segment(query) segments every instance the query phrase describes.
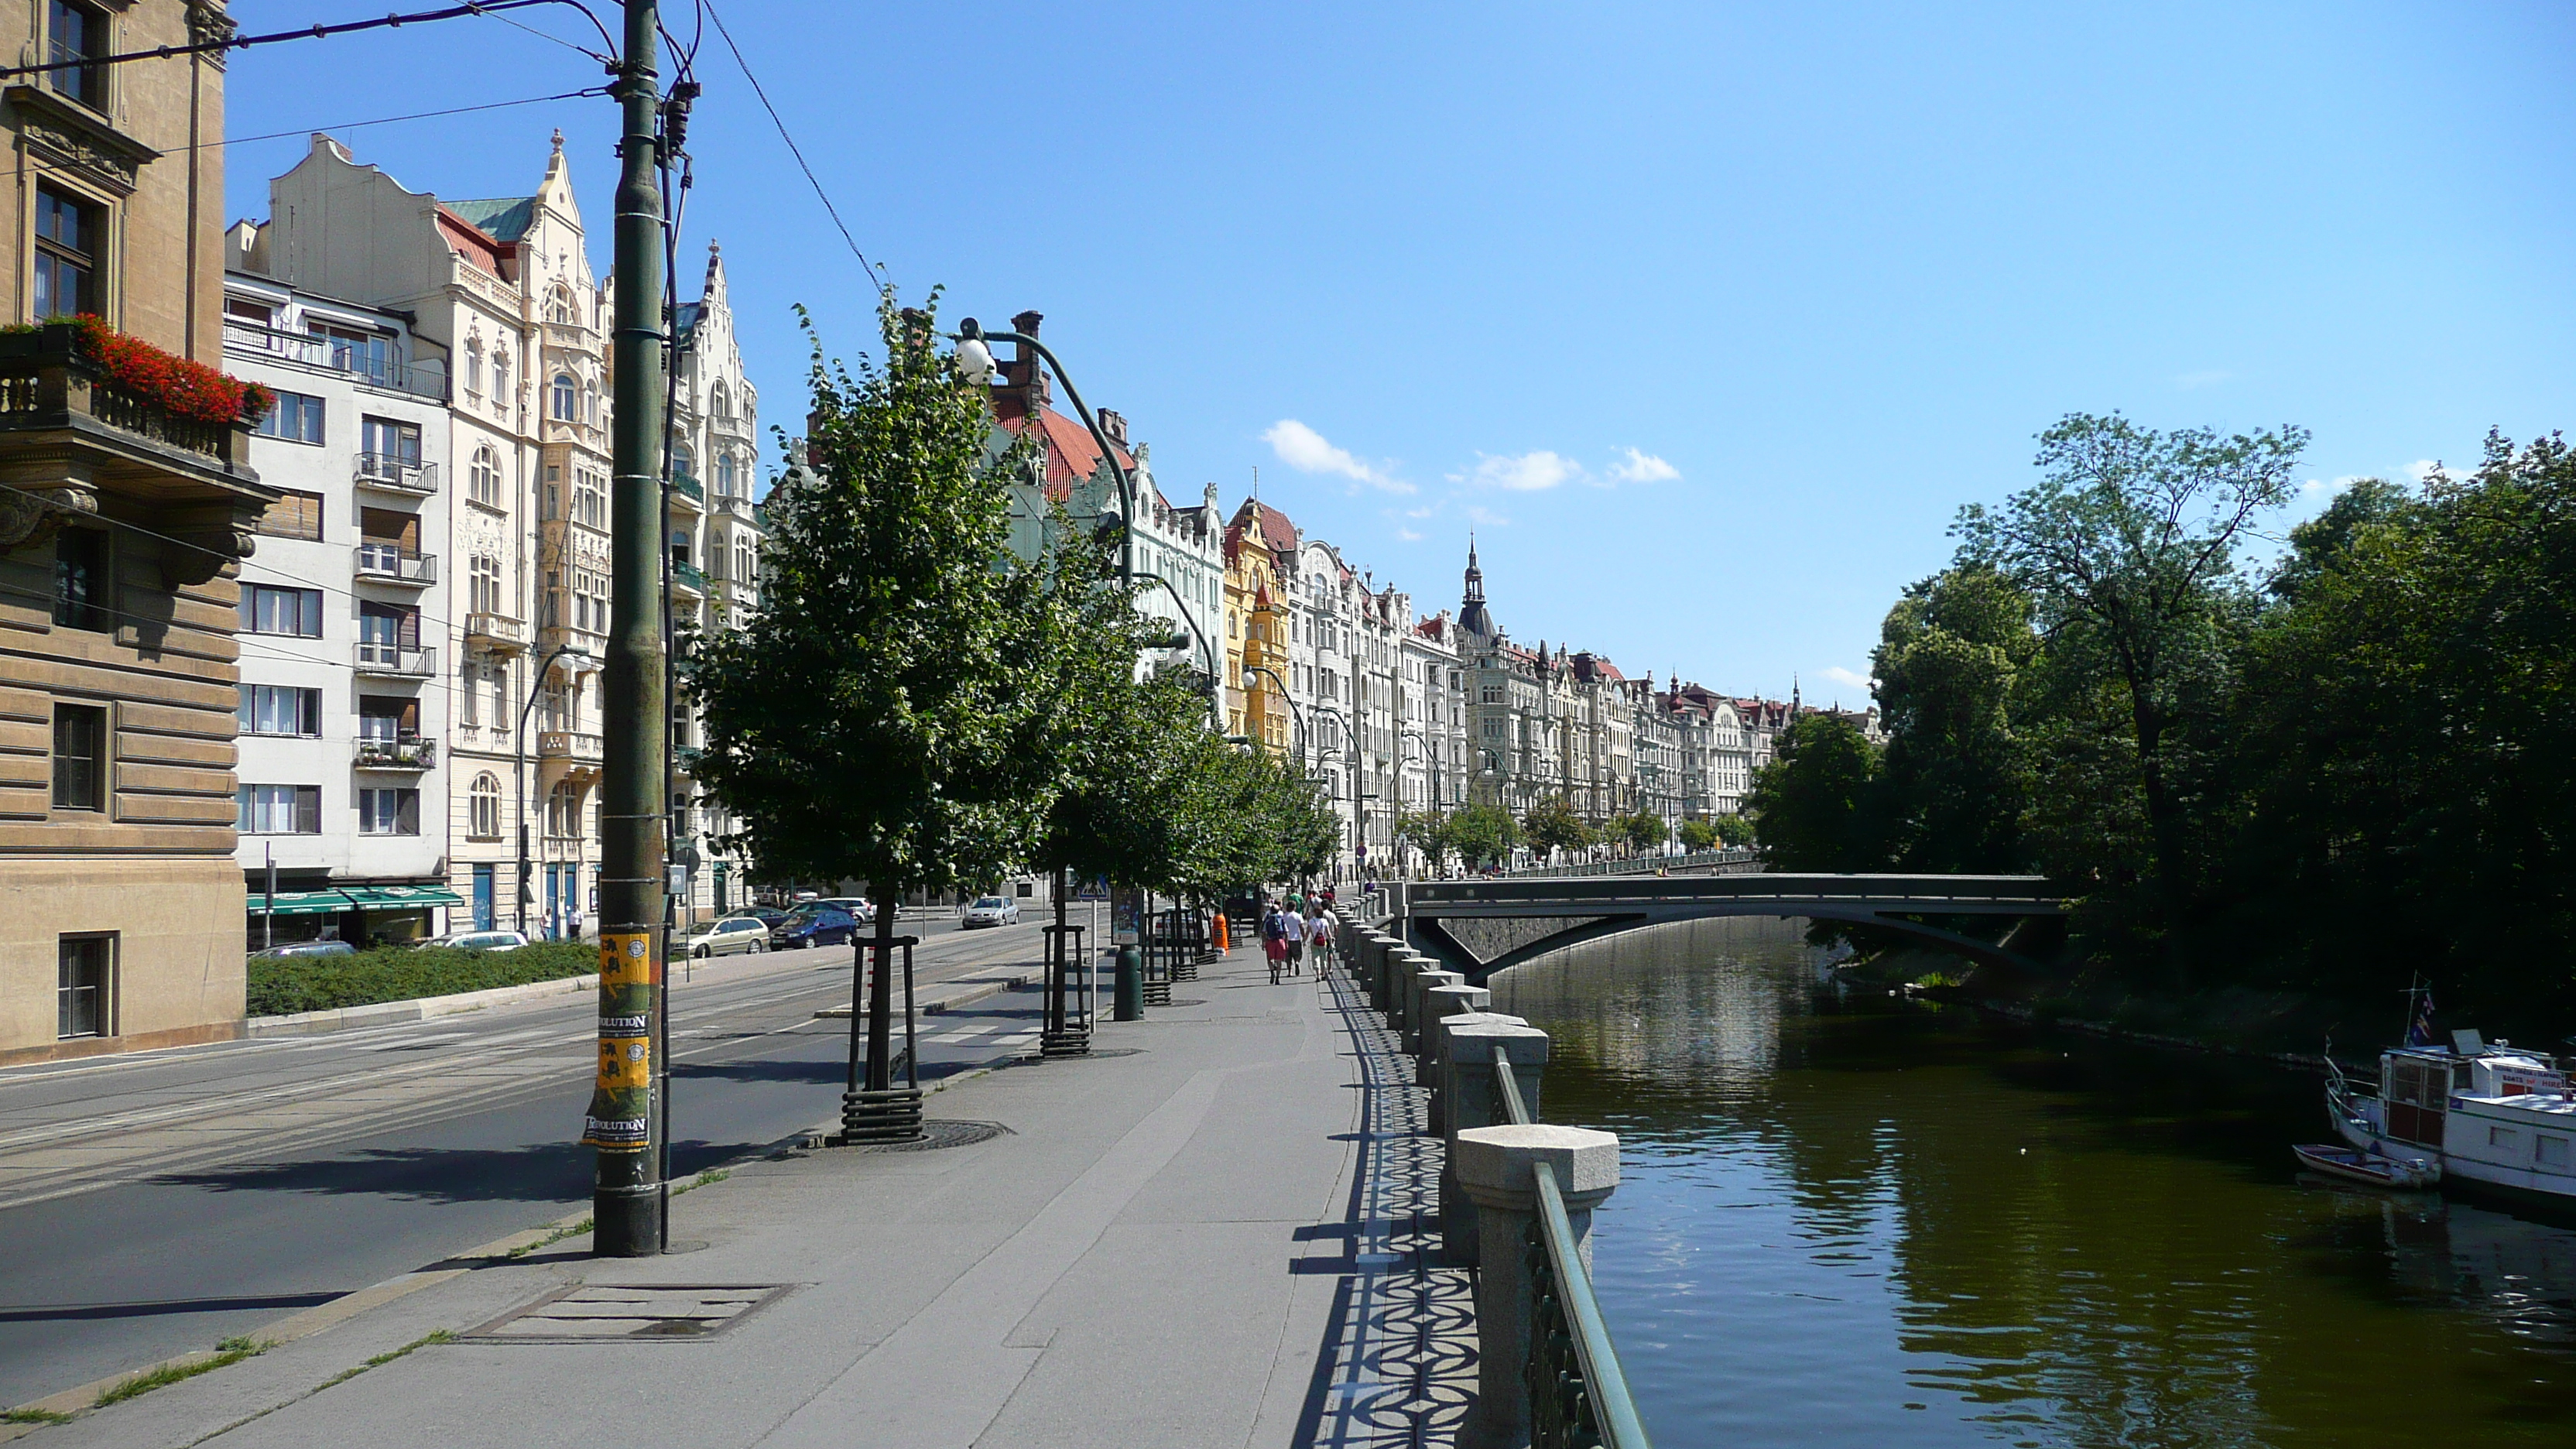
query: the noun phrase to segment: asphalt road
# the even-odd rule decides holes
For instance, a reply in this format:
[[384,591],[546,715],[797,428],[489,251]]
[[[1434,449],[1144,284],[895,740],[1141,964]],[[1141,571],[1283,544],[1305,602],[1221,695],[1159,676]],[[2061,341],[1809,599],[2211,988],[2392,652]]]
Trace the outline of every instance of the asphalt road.
[[[585,1206],[589,1203],[590,1151],[575,1144],[594,1073],[596,998],[583,993],[509,1009],[313,1037],[264,1039],[0,1072],[0,1405],[17,1404],[214,1342]],[[848,1001],[851,951],[844,948],[724,961],[673,983],[673,1179],[754,1152],[837,1113],[850,1023],[813,1014]],[[957,1013],[922,1018],[925,1079],[1034,1049],[1036,993],[1006,992]],[[1035,924],[962,934],[946,921],[911,921],[919,986],[1036,962],[1041,947]]]

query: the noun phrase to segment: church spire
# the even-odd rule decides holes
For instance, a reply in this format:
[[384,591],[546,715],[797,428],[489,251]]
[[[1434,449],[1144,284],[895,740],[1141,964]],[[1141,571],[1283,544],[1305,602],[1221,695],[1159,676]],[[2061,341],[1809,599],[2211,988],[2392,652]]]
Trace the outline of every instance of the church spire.
[[1491,639],[1496,632],[1486,605],[1482,571],[1479,564],[1472,530],[1469,555],[1464,576],[1464,597],[1458,619],[1459,629],[1483,639]]

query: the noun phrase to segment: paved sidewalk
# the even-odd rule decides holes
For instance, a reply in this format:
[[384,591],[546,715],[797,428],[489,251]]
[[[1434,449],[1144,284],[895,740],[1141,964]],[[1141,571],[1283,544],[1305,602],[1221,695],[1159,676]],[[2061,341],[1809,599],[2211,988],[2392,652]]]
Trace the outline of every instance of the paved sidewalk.
[[695,1249],[651,1261],[592,1260],[578,1236],[518,1260],[446,1268],[424,1287],[268,1353],[36,1433],[30,1446],[336,1446],[383,1442],[512,1447],[647,1442],[696,1446],[1240,1445],[1446,1443],[1475,1372],[1464,1274],[1429,1266],[1417,1236],[1439,1160],[1406,1062],[1345,982],[1305,976],[1274,986],[1249,948],[1174,986],[1175,1004],[1136,1024],[1103,1023],[1091,1059],[1017,1066],[950,1083],[927,1102],[933,1122],[999,1124],[990,1139],[933,1151],[815,1151],[762,1160],[674,1199],[672,1235]]

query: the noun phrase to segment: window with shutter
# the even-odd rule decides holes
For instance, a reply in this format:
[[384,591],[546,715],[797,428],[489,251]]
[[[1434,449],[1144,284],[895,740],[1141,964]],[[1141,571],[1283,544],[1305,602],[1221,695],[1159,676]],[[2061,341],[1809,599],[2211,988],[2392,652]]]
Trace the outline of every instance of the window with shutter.
[[257,527],[259,534],[318,542],[322,536],[324,496],[314,493],[287,491],[266,509]]

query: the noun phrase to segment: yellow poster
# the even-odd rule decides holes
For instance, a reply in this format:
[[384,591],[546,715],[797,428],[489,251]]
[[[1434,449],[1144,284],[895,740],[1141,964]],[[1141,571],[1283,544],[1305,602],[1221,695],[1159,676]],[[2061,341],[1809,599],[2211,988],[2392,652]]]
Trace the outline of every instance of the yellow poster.
[[655,984],[652,971],[651,936],[647,933],[603,934],[600,940],[602,991],[629,986],[647,986]]
[[597,1085],[603,1092],[644,1088],[650,1085],[651,1057],[650,1038],[640,1037],[602,1037],[599,1043],[600,1052]]

